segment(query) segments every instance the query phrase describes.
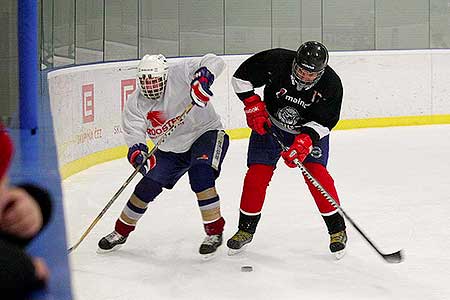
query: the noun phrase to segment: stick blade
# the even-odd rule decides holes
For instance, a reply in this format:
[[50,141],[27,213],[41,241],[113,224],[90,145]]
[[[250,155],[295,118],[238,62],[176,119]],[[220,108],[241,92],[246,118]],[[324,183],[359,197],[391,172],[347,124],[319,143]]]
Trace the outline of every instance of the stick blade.
[[385,261],[389,263],[400,263],[402,262],[404,258],[403,251],[401,250],[398,251],[390,254],[383,254],[382,256]]
[[79,246],[80,242],[78,242],[75,244],[69,248],[67,248],[69,249],[67,250],[69,255],[71,253]]

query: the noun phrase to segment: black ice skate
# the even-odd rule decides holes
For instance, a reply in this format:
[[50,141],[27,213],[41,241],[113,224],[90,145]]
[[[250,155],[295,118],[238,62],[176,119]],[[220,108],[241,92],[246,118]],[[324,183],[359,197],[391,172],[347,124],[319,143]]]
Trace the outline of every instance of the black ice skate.
[[233,255],[238,253],[244,250],[244,246],[252,241],[253,237],[253,234],[239,229],[237,233],[235,234],[227,241],[227,245],[229,249],[228,255]]
[[347,239],[347,235],[345,230],[343,230],[336,233],[330,235],[330,243],[329,247],[331,252],[334,254],[337,259],[341,259],[345,254],[346,245]]
[[229,249],[228,255],[234,255],[244,250],[244,246],[252,241],[256,228],[261,217],[261,214],[249,215],[242,212],[244,211],[240,211],[239,219],[238,232],[235,234],[227,241],[227,245]]
[[122,246],[126,241],[127,237],[123,236],[115,231],[112,232],[101,239],[98,243],[98,247],[97,253],[104,253],[116,250]]
[[217,248],[222,245],[222,234],[217,234],[219,235],[207,235],[201,245],[200,244],[199,253],[206,259],[207,259],[215,255]]

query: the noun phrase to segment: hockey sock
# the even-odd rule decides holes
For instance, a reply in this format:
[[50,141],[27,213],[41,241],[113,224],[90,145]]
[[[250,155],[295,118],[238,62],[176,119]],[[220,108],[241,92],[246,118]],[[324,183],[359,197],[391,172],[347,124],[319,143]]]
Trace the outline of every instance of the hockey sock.
[[240,213],[239,220],[239,225],[238,227],[239,229],[249,233],[254,234],[256,230],[256,228],[261,217],[261,214],[252,215],[248,215],[241,211]]
[[[338,205],[340,202],[335,188],[333,179],[326,169],[322,164],[316,163],[305,163],[305,167],[311,174],[323,187],[336,201]],[[324,216],[331,215],[336,212],[336,208],[333,207],[313,184],[304,176],[304,178],[320,212]]]
[[134,194],[133,194],[123,209],[120,216],[116,222],[115,226],[115,230],[120,234],[124,236],[128,236],[130,232],[134,230],[137,222],[143,215],[147,209],[148,203],[141,200]]
[[225,221],[223,217],[220,217],[220,218],[210,223],[204,223],[204,228],[207,235],[215,235],[222,234],[224,229]]
[[325,222],[328,229],[328,232],[330,235],[341,231],[346,229],[344,218],[337,212],[331,215],[323,216],[322,216]]
[[[207,225],[215,222],[221,219],[220,204],[220,199],[216,192],[215,187],[213,187],[200,192],[196,193],[199,207],[206,232],[208,233]],[[222,228],[223,230],[223,225]],[[216,234],[218,233],[213,233]]]
[[160,184],[144,176],[136,186],[134,192],[123,209],[121,214],[115,225],[115,231],[122,235],[126,237],[134,230],[137,222],[143,215],[147,209],[148,203],[152,201],[162,192],[162,188]]
[[254,215],[260,213],[264,202],[267,188],[272,177],[274,171],[274,167],[272,166],[261,164],[254,164],[249,166],[249,168],[245,177],[241,199],[240,208],[242,212],[248,215]]

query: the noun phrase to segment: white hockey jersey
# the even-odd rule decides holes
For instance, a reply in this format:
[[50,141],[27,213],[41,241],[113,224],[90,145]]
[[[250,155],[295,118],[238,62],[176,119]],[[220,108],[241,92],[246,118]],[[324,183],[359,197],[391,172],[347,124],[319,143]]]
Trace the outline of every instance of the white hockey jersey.
[[[163,96],[157,100],[152,100],[148,99],[141,94],[139,88],[129,97],[124,109],[122,116],[122,124],[125,141],[130,148],[133,144],[141,143],[146,144],[146,139],[147,135],[155,144],[160,137],[172,127],[175,120],[191,102],[190,94],[191,84],[195,71],[204,66],[217,78],[221,74],[225,67],[223,59],[213,54],[207,54],[200,58],[194,58],[173,63],[169,63],[168,79]],[[212,130],[223,129],[220,117],[215,111],[213,106],[210,102],[203,108],[195,106],[186,116],[183,123],[178,126],[174,131],[159,147],[162,151],[180,153],[188,151],[197,138],[207,131]]]

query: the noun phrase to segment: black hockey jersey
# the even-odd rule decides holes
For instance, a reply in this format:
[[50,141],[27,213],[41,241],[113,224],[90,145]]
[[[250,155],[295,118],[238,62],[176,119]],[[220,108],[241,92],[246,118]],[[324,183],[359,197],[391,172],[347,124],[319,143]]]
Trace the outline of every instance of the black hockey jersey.
[[309,134],[314,142],[329,134],[330,130],[336,125],[339,119],[343,94],[343,87],[339,77],[330,66],[327,66],[324,73],[318,82],[311,89],[298,91],[292,73],[292,65],[297,52],[291,50],[278,48],[260,52],[252,56],[242,63],[233,75],[232,84],[237,95],[242,100],[254,94],[254,88],[265,86],[263,98],[271,120],[274,125],[288,132],[296,134],[301,132]]

